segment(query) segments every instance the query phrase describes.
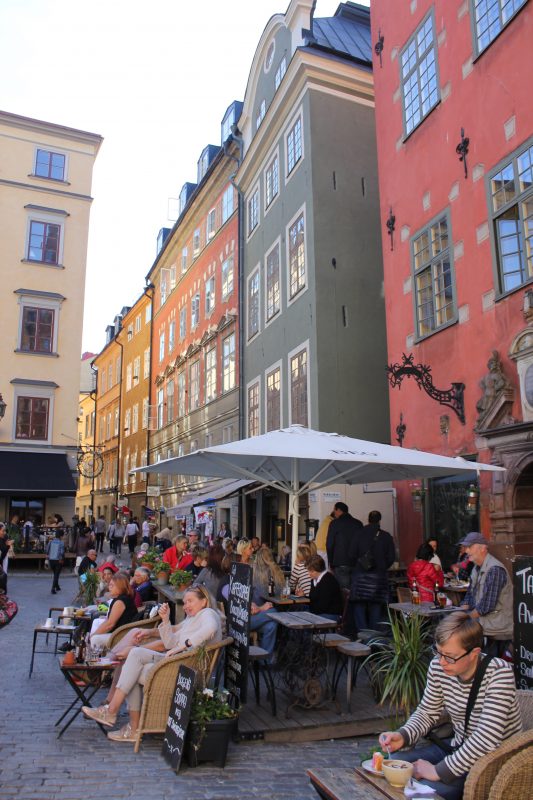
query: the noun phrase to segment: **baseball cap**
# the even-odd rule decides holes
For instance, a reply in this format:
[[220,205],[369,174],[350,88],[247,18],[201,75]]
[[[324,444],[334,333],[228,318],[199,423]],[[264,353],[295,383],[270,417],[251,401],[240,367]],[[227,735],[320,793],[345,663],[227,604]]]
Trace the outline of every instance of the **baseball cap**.
[[488,542],[486,538],[482,534],[478,532],[471,532],[463,539],[458,543],[465,546],[470,546],[476,544],[482,544],[488,546]]

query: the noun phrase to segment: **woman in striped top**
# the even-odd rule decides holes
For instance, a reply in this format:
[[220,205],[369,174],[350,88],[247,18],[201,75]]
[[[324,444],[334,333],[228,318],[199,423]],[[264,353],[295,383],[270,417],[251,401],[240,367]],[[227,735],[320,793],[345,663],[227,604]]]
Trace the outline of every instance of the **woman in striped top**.
[[312,555],[310,546],[306,544],[298,545],[296,556],[296,560],[290,576],[290,587],[292,592],[301,596],[309,596],[311,585],[311,578],[306,567],[306,560]]
[[504,741],[522,729],[520,713],[516,696],[514,674],[509,664],[497,657],[491,660],[482,679],[466,731],[465,718],[469,694],[482,654],[483,631],[479,623],[464,612],[451,613],[436,629],[435,657],[430,663],[425,691],[419,706],[406,723],[396,732],[386,732],[379,737],[383,749],[393,752],[405,746],[413,745],[435,726],[443,712],[448,712],[453,728],[453,737],[445,742],[453,748],[451,755],[437,745],[430,745],[402,754],[402,759],[414,762],[416,777],[435,789],[445,800],[460,800],[469,770],[480,757],[492,751]]

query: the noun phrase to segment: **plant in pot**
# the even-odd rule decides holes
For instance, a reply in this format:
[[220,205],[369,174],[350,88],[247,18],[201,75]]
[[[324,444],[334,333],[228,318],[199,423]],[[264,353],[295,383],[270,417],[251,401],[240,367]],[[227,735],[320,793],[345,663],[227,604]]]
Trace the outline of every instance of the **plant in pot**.
[[80,576],[80,594],[86,606],[94,604],[94,601],[97,594],[101,578],[100,574],[95,569],[89,569]]
[[170,565],[166,562],[160,559],[154,564],[153,570],[156,576],[158,583],[163,585],[168,583],[169,576],[170,570]]
[[145,552],[140,554],[139,557],[140,565],[149,569],[152,570],[156,562],[160,561],[160,554],[155,547],[149,547]]
[[191,583],[193,579],[192,572],[185,570],[181,570],[177,569],[170,575],[169,582],[176,590],[180,591],[184,591]]

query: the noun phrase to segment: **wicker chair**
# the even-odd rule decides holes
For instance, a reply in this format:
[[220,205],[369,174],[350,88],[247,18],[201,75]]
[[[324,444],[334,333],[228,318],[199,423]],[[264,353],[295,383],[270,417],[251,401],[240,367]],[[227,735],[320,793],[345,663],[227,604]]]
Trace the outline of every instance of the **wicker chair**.
[[523,727],[525,731],[533,730],[533,691],[529,690],[517,690],[516,694],[518,699],[521,715]]
[[[528,748],[533,754],[533,729],[516,734],[505,741],[495,750],[479,759],[470,770],[464,787],[463,800],[492,800],[492,788],[497,776],[509,760],[520,754],[523,749]],[[530,795],[527,793],[522,795],[507,795],[507,800],[511,800],[516,797],[521,799]]]
[[[151,733],[161,734],[165,732],[167,723],[168,715],[175,687],[178,670],[181,665],[195,668],[197,647],[183,653],[160,660],[149,673],[144,684],[143,699],[137,737],[133,752],[138,753],[143,735]],[[218,661],[226,646],[232,643],[233,639],[229,637],[224,639],[219,643],[207,646],[206,651],[211,656],[207,672],[207,679],[213,674]]]
[[148,629],[155,628],[161,621],[160,615],[157,615],[151,618],[137,621],[121,626],[114,631],[113,631],[106,647],[109,651],[118,644],[128,631],[134,628],[139,628]]
[[507,760],[494,780],[488,796],[488,800],[524,800],[531,795],[533,780],[533,746],[523,749],[523,750]]

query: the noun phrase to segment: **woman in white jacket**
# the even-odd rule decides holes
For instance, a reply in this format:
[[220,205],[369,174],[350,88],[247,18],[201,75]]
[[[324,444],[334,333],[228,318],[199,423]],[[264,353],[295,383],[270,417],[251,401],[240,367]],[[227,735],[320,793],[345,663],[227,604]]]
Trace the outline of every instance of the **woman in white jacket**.
[[187,590],[184,596],[183,604],[186,617],[178,626],[171,626],[169,619],[169,608],[167,604],[162,605],[159,610],[162,621],[158,629],[163,644],[166,649],[165,653],[142,647],[134,647],[128,654],[110,704],[94,708],[84,706],[82,710],[85,716],[107,727],[113,727],[123,701],[127,699],[130,722],[119,730],[108,733],[108,738],[115,741],[131,742],[135,740],[140,717],[142,701],[142,686],[154,665],[164,658],[206,643],[213,644],[222,641],[221,614],[211,606],[212,600],[208,592],[201,585]]

